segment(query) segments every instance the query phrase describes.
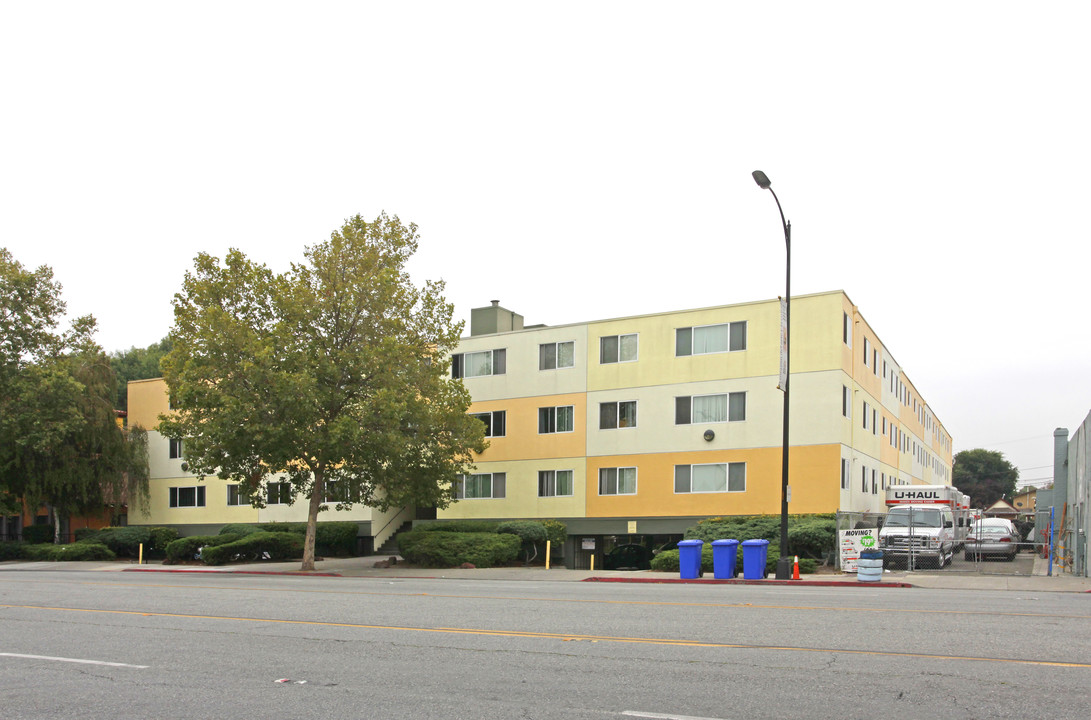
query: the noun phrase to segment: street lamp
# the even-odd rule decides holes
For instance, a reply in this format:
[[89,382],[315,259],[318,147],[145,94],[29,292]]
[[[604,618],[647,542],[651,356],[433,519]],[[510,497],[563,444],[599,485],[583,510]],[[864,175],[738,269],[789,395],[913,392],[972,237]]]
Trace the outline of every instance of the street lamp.
[[781,216],[786,248],[786,289],[783,307],[781,386],[783,393],[782,483],[781,492],[780,554],[776,567],[776,579],[789,579],[792,574],[792,563],[788,555],[788,502],[789,480],[789,408],[790,338],[790,318],[791,224],[786,220],[778,197],[771,187],[771,182],[764,172],[757,170],[752,173],[755,181],[760,188],[771,191]]

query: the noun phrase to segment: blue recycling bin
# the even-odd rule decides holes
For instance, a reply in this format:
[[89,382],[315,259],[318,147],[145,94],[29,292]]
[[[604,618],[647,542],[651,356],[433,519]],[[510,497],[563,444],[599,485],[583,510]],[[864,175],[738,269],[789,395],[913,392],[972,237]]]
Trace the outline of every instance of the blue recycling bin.
[[766,575],[767,556],[769,541],[762,539],[753,539],[742,542],[743,554],[743,579],[763,579]]
[[739,541],[734,539],[720,539],[712,542],[714,577],[718,579],[730,579],[735,577],[737,573],[737,552]]
[[700,577],[701,573],[701,559],[703,540],[697,539],[683,540],[678,543],[680,571],[680,575],[681,579],[695,579]]

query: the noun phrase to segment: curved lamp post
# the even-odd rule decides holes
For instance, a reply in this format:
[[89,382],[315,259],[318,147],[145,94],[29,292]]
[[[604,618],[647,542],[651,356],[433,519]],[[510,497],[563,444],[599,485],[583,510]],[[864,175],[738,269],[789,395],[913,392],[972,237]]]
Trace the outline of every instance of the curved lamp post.
[[752,173],[755,181],[760,188],[771,191],[781,216],[786,248],[786,288],[784,304],[784,319],[782,353],[781,388],[783,392],[783,419],[782,464],[780,543],[780,554],[776,567],[776,579],[789,579],[792,574],[792,562],[788,555],[788,503],[789,481],[789,384],[790,362],[790,303],[791,245],[790,247],[791,225],[785,218],[779,199],[771,187],[771,182],[764,172],[757,170]]

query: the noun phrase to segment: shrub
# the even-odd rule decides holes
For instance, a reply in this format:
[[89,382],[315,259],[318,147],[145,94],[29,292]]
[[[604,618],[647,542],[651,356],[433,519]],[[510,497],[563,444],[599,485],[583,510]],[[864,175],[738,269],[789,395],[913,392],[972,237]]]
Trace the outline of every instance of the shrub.
[[[665,550],[655,555],[651,561],[651,570],[662,572],[680,572],[680,558],[678,549]],[[712,548],[707,542],[701,549],[701,568],[704,573],[711,574],[714,570]],[[737,567],[741,569],[741,553],[737,560]]]
[[[316,526],[316,554],[320,554],[336,556],[355,556],[356,541],[359,531],[357,523],[349,521],[335,521],[333,522],[318,522]],[[306,531],[306,523],[264,523],[257,526],[258,531],[282,533],[295,533],[304,538]]]
[[239,535],[227,534],[226,535],[204,536],[193,536],[180,538],[168,544],[165,550],[166,564],[193,560],[202,547],[211,547],[232,542],[239,539]]
[[104,545],[92,543],[72,543],[74,544],[60,545],[36,544],[24,546],[22,556],[26,559],[38,561],[90,561],[113,560],[116,556],[109,548]]
[[257,532],[262,531],[257,525],[237,523],[230,523],[224,525],[219,532],[220,535],[231,534],[241,537]]
[[109,527],[101,529],[79,541],[81,543],[95,543],[107,546],[116,556],[134,558],[139,555],[139,548],[142,543],[147,550],[151,547],[151,531],[145,527],[135,526],[131,527]]
[[421,530],[427,532],[454,532],[477,533],[496,533],[501,523],[494,521],[472,520],[451,520],[424,524],[414,527],[414,531]]
[[[709,518],[686,530],[685,539],[703,539],[706,544],[718,539],[737,539],[741,542],[750,539],[765,539],[771,542],[771,556],[779,550],[780,518],[776,515],[738,516]],[[821,514],[789,517],[788,536],[790,554],[813,558],[823,558],[836,548],[836,520],[834,515]]]
[[33,525],[24,527],[22,531],[22,538],[25,543],[30,544],[52,543],[54,539],[54,525]]
[[546,529],[542,523],[537,521],[507,521],[499,524],[497,532],[503,534],[512,534],[519,537],[522,544],[521,548],[526,562],[531,562],[537,557],[539,543],[543,544],[548,536]]
[[836,520],[828,518],[801,518],[797,522],[789,524],[788,533],[788,549],[791,554],[800,556],[802,573],[802,559],[823,558],[836,547],[837,529]]
[[412,563],[425,567],[455,567],[467,562],[482,568],[510,562],[516,559],[522,544],[517,535],[507,533],[503,534],[488,532],[439,532],[432,530],[415,529],[398,535],[397,540],[403,558]]
[[93,538],[99,531],[98,529],[90,528],[79,528],[74,530],[73,534],[75,542],[81,542]]
[[21,541],[9,541],[5,542],[0,542],[0,561],[20,559],[23,555],[22,551],[26,544]]
[[166,547],[180,536],[176,528],[162,527],[149,527],[150,537],[150,548],[145,546],[145,556],[153,554],[157,557],[165,556]]
[[266,559],[271,560],[289,560],[302,557],[304,540],[302,536],[293,532],[257,532],[238,538],[231,542],[204,547],[201,560],[208,565],[220,565],[232,560],[249,561]]

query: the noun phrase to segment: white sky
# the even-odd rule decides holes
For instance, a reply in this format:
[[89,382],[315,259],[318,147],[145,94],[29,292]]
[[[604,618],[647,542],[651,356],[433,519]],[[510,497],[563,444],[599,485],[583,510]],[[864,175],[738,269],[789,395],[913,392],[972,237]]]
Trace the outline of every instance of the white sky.
[[793,226],[793,294],[845,289],[954,437],[955,450],[982,447],[1003,451],[1028,480],[1051,477],[1053,428],[1076,429],[1091,409],[1091,334],[1082,327],[1091,254],[1083,212],[1091,195],[1088,104],[1091,5],[1085,2],[451,3],[101,2],[5,2],[0,5],[0,241],[25,265],[51,264],[73,314],[94,314],[107,351],[146,346],[168,334],[172,296],[199,250],[218,255],[235,246],[279,271],[357,212],[370,220],[383,209],[421,227],[421,248],[411,267],[417,281],[442,278],[461,318],[495,298],[533,323],[557,324],[772,298],[784,293],[784,239],[773,198],[753,184],[751,170],[767,172]]

